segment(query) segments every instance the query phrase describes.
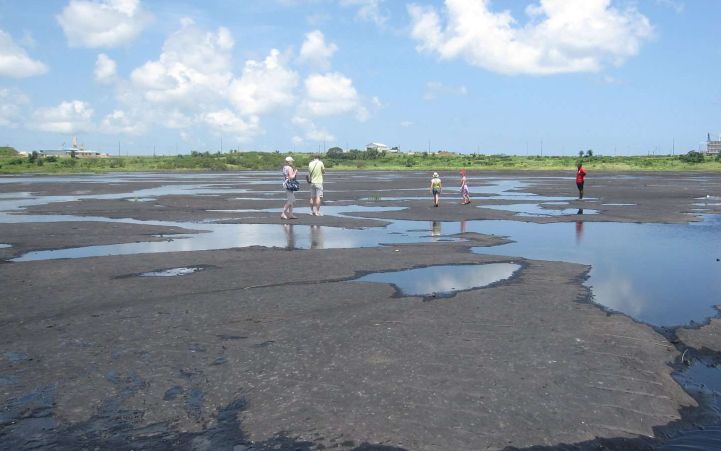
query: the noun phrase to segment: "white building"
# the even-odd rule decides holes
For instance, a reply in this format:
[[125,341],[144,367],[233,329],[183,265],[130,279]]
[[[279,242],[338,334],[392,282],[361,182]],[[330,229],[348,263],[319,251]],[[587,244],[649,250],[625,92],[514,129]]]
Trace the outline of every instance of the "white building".
[[373,142],[366,145],[366,151],[371,150],[375,150],[379,152],[386,152],[391,150],[390,147],[384,144],[380,143]]
[[718,140],[711,140],[710,135],[709,133],[707,140],[707,147],[706,154],[709,155],[717,155],[721,154],[721,135]]

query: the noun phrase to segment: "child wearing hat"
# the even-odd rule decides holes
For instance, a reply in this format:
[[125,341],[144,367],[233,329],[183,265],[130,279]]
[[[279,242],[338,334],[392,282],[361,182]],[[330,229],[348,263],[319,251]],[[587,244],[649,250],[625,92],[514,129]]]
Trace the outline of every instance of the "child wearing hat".
[[430,187],[432,195],[433,195],[434,207],[439,207],[439,200],[442,186],[441,181],[437,172],[434,172],[431,181],[431,185]]

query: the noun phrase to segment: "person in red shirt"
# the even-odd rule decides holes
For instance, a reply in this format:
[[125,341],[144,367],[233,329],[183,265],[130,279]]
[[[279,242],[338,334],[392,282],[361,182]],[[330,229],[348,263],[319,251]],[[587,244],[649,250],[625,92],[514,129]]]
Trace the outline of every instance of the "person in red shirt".
[[584,186],[584,182],[586,174],[586,172],[580,161],[577,166],[576,179],[576,184],[579,191],[579,199],[583,199]]

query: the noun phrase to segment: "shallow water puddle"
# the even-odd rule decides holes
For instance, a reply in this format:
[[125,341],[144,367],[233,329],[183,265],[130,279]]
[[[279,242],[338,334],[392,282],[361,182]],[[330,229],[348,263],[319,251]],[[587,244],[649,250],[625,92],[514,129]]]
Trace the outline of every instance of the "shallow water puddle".
[[721,297],[721,250],[721,217],[707,217],[704,222],[678,225],[606,223],[577,221],[569,223],[538,224],[515,221],[472,221],[450,222],[428,221],[394,221],[387,226],[359,229],[287,224],[242,224],[184,223],[62,216],[5,216],[32,221],[90,221],[95,220],[178,227],[199,230],[198,234],[166,235],[167,241],[117,244],[31,252],[12,260],[25,261],[166,252],[212,250],[258,246],[292,249],[317,249],[373,247],[385,244],[426,243],[442,240],[460,240],[464,231],[509,237],[514,243],[493,247],[474,247],[473,252],[541,260],[564,261],[592,265],[586,285],[591,286],[595,302],[608,308],[653,325],[669,326],[686,324],[693,320],[699,322],[717,313],[712,307]]
[[[511,204],[507,205],[482,205],[477,208],[483,208],[507,211],[515,212],[517,216],[527,216],[531,217],[536,216],[557,216],[598,214],[598,210],[586,208],[568,208],[562,209],[544,208],[543,204]],[[552,206],[557,204],[548,204]]]
[[[91,246],[30,252],[11,260],[17,262],[72,258],[80,258],[119,255],[130,255],[148,253],[215,250],[255,246],[276,247],[290,249],[318,249],[375,247],[385,244],[406,244],[428,242],[438,239],[429,228],[410,230],[404,226],[393,226],[356,229],[311,225],[277,224],[244,224],[184,223],[153,221],[123,220],[105,220],[109,222],[126,222],[136,224],[179,227],[198,230],[198,234],[166,234],[162,236],[168,240]],[[93,221],[101,218],[67,216],[55,215],[53,221]],[[461,237],[445,237],[449,241],[460,241]],[[49,220],[50,217],[32,216],[36,218]]]
[[[363,206],[361,205],[334,205],[324,204],[320,210],[322,215],[327,216],[353,216],[353,213],[380,212],[391,212],[405,210],[406,207]],[[262,212],[271,213],[276,213],[280,215],[283,209],[280,207],[260,209],[233,209],[211,210],[206,210],[209,212],[236,213]],[[294,208],[294,213],[309,214],[310,208],[306,205]]]
[[148,272],[142,273],[138,275],[141,277],[171,277],[182,276],[194,273],[205,269],[201,267],[180,267],[178,268],[171,268],[167,269]]
[[[707,217],[704,222],[687,224],[639,224],[584,222],[536,224],[513,221],[472,221],[460,226],[466,231],[510,237],[513,243],[495,247],[474,247],[473,252],[485,254],[515,256],[548,261],[563,261],[592,265],[586,285],[591,286],[595,302],[636,319],[653,325],[668,326],[687,324],[692,320],[699,322],[718,313],[713,307],[721,296],[721,257],[721,217]],[[448,233],[459,226],[449,223],[443,226]]]
[[[693,364],[679,372],[673,374],[674,379],[687,391],[696,397],[701,398],[704,404],[713,412],[717,414],[721,411],[721,368],[714,366],[709,366],[701,361],[695,361]],[[656,449],[660,451],[683,450],[716,450],[721,449],[721,427],[713,416],[707,416],[696,419],[690,430],[683,430],[679,431],[665,443]]]
[[490,264],[466,265],[442,265],[398,271],[368,274],[356,280],[356,282],[367,282],[391,284],[396,287],[400,294],[404,296],[448,297],[454,295],[456,292],[485,287],[510,278],[522,266],[512,263],[492,263]]

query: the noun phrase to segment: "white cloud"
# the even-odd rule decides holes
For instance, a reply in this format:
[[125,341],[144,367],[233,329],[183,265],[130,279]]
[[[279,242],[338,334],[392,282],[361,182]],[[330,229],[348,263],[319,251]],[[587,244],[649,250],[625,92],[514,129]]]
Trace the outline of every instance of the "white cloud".
[[400,124],[401,127],[406,128],[412,127],[415,124],[411,121],[407,120],[403,121]]
[[341,0],[340,2],[341,6],[349,6],[358,8],[356,15],[356,17],[360,20],[372,22],[381,27],[388,21],[388,14],[381,11],[381,5],[384,0]]
[[[304,138],[313,141],[334,141],[336,137],[326,130],[319,127],[309,118],[301,116],[296,116],[292,118],[292,123],[300,128],[304,130]],[[293,140],[294,144],[299,144],[303,142],[303,138],[296,136]]]
[[256,115],[268,113],[280,107],[291,105],[295,101],[294,90],[298,83],[298,74],[284,66],[280,58],[279,50],[273,49],[263,62],[250,60],[245,63],[242,77],[233,81],[230,87],[230,98],[237,111],[244,115]]
[[683,1],[673,0],[656,0],[656,4],[657,3],[661,5],[672,9],[678,14],[680,14],[684,11],[685,7],[685,3]]
[[456,86],[447,85],[436,81],[426,82],[425,92],[423,98],[428,101],[433,100],[439,97],[458,96],[463,96],[467,95],[467,89],[464,85]]
[[35,48],[37,44],[37,43],[33,35],[30,31],[26,30],[24,30],[22,36],[19,41],[22,46],[28,48]]
[[22,121],[24,114],[24,109],[29,103],[28,97],[16,90],[5,88],[0,88],[0,126],[3,127],[16,128]]
[[[261,115],[269,113],[280,107],[293,105],[295,101],[294,90],[298,83],[298,74],[284,66],[278,50],[272,50],[266,59],[261,61],[247,60],[240,78],[234,79],[232,71],[232,52],[234,41],[229,31],[222,27],[213,32],[201,31],[191,19],[185,18],[181,20],[181,28],[166,39],[158,59],[149,61],[132,71],[129,83],[120,82],[118,98],[125,108],[135,113],[133,123],[140,119],[149,124],[154,124],[184,132],[191,127],[199,126],[235,136],[240,140],[247,140],[263,132],[260,123]],[[119,121],[121,129],[123,116],[112,118]]]
[[29,128],[43,131],[68,134],[83,131],[89,131],[93,129],[92,119],[94,112],[90,105],[85,102],[76,100],[64,102],[55,107],[38,108],[33,114]]
[[319,29],[306,34],[305,39],[302,45],[299,57],[299,62],[316,66],[321,69],[325,70],[330,68],[330,61],[333,55],[338,49],[334,43],[326,43],[323,33]]
[[311,27],[316,27],[329,22],[332,20],[332,15],[325,13],[316,13],[306,17],[306,21]]
[[23,78],[43,74],[47,72],[47,66],[43,63],[32,59],[22,47],[18,46],[10,35],[2,30],[0,30],[0,76],[6,76],[16,78]]
[[257,116],[250,116],[243,118],[238,116],[228,109],[223,109],[218,111],[214,111],[203,115],[203,121],[214,129],[221,132],[235,135],[239,141],[246,141],[262,131],[259,125],[259,120]]
[[126,44],[134,40],[151,21],[153,17],[141,7],[139,0],[101,0],[97,1],[81,0],[70,0],[70,2],[56,18],[63,30],[70,46],[91,48],[106,47],[114,47]]
[[231,54],[234,43],[229,31],[221,26],[215,33],[201,31],[189,20],[184,20],[181,29],[170,36],[165,42],[159,59],[147,62],[132,72],[130,77],[134,88],[148,101],[155,104],[170,104],[188,106],[197,106],[209,103],[223,97],[232,76],[231,69],[232,65]]
[[355,111],[362,113],[363,110],[356,90],[353,86],[352,80],[339,73],[329,73],[324,75],[316,74],[309,76],[305,81],[305,91],[306,97],[303,103],[303,108],[308,111],[311,115],[318,116],[325,116],[342,114]]
[[192,142],[194,139],[192,135],[187,132],[183,130],[184,131],[180,131],[179,136],[183,142]]
[[151,111],[153,122],[156,122],[167,128],[176,129],[183,129],[191,127],[194,123],[194,118],[184,112],[177,109],[165,110],[159,110]]
[[144,121],[130,118],[123,110],[115,110],[103,119],[100,126],[100,131],[104,133],[115,134],[138,135],[144,134],[147,130],[147,125]]
[[102,53],[97,56],[95,67],[95,80],[100,83],[111,83],[115,80],[117,67],[116,62],[106,55],[106,54]]
[[435,8],[409,5],[408,10],[412,20],[411,35],[418,43],[417,50],[437,54],[443,59],[462,58],[470,64],[503,74],[525,74],[544,75],[562,73],[597,71],[607,64],[620,65],[628,58],[637,54],[643,41],[652,37],[653,29],[648,19],[631,6],[622,11],[610,6],[610,0],[586,0],[582,1],[542,0],[527,7],[528,23],[520,27],[509,11],[495,12],[490,10],[491,0],[445,0],[446,24],[443,28],[441,18]]

